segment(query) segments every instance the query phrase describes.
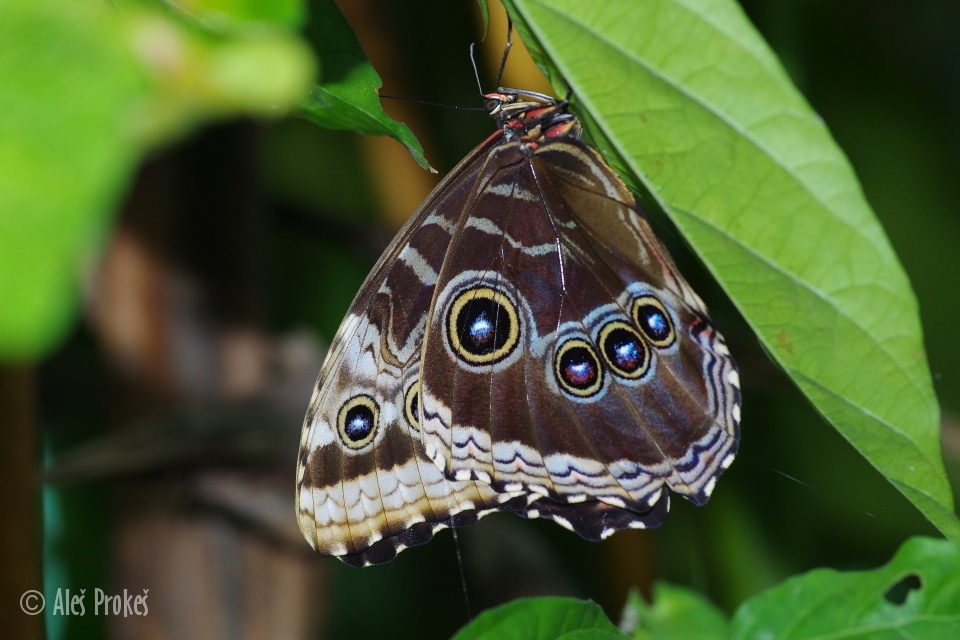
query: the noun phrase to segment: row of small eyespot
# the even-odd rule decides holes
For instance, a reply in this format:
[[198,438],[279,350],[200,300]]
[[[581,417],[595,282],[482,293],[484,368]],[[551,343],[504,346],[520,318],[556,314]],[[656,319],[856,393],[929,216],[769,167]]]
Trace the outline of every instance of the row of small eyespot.
[[[649,370],[651,357],[647,342],[658,348],[669,348],[677,338],[669,316],[661,303],[652,296],[643,296],[636,299],[631,307],[634,326],[622,320],[612,320],[599,329],[598,340],[603,360],[613,374],[625,379],[639,379]],[[554,371],[558,384],[566,392],[579,397],[589,397],[599,392],[603,385],[603,368],[595,346],[583,338],[575,337],[565,341],[558,347],[554,362]]]

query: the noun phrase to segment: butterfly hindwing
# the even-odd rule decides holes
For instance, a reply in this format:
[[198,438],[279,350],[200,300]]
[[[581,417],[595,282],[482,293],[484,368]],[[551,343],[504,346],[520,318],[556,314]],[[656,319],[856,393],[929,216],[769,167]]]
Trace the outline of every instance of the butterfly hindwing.
[[735,370],[720,337],[710,325],[700,301],[679,274],[638,210],[631,194],[598,154],[576,140],[557,140],[524,153],[519,142],[493,151],[487,176],[453,238],[440,277],[426,332],[423,381],[424,434],[427,451],[450,477],[479,479],[501,489],[534,491],[560,501],[598,500],[642,513],[657,504],[664,485],[700,504],[708,497],[716,477],[730,462],[737,443],[738,393]]
[[604,540],[618,530],[655,528],[663,524],[669,509],[669,493],[663,492],[661,498],[647,511],[640,513],[600,501],[587,501],[571,503],[562,503],[541,498],[516,512],[522,517],[551,519],[565,528],[575,532],[586,540],[595,541]]
[[[638,207],[634,197],[597,151],[573,139],[543,146],[532,160],[543,191],[553,201],[562,201],[569,213],[580,233],[571,240],[572,246],[587,246],[605,267],[614,271],[627,286],[629,294],[621,306],[652,347],[655,361],[663,364],[641,398],[633,397],[651,423],[659,416],[661,425],[658,439],[673,469],[667,486],[699,505],[707,501],[718,475],[731,464],[739,443],[740,395],[738,371],[723,338],[710,322],[706,307],[680,273]],[[657,319],[667,318],[677,336],[674,345],[663,344],[669,337],[657,341]]]

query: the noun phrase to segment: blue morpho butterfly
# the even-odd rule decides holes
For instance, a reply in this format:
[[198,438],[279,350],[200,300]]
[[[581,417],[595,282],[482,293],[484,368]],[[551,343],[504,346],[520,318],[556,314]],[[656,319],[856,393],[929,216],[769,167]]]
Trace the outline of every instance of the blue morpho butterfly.
[[466,524],[492,511],[511,511],[528,518],[547,517],[590,540],[600,540],[620,529],[657,527],[666,518],[671,490],[698,505],[707,501],[718,477],[734,460],[739,438],[740,396],[737,369],[704,306],[653,233],[634,196],[596,150],[580,141],[581,127],[564,102],[533,92],[503,89],[484,97],[498,129],[455,167],[418,208],[381,257],[354,300],[333,341],[315,387],[303,428],[297,468],[297,513],[302,533],[316,550],[357,566],[390,561],[402,549],[426,542],[441,528]]

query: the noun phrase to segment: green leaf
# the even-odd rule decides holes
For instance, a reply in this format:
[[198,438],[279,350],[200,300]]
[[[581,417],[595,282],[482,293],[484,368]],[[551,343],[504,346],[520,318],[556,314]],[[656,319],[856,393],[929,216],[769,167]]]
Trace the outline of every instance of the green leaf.
[[743,604],[732,618],[733,638],[773,638],[787,640],[835,638],[876,640],[900,638],[949,639],[960,638],[960,547],[948,541],[925,538],[915,538],[906,542],[886,566],[870,571],[841,572],[830,569],[818,569],[790,579]]
[[622,640],[626,638],[606,616],[600,607],[593,602],[559,597],[517,599],[495,608],[484,611],[466,626],[453,636],[453,640]]
[[654,586],[652,602],[648,605],[637,591],[631,591],[624,611],[622,627],[636,640],[709,640],[713,638],[723,639],[728,637],[728,622],[721,611],[701,595],[691,590],[664,583],[658,583]]
[[112,214],[140,157],[151,145],[166,142],[206,119],[240,113],[280,115],[301,99],[313,69],[306,50],[294,37],[270,30],[235,38],[211,38],[170,15],[132,3],[119,10],[104,2],[47,3],[30,0],[11,0],[0,4],[0,185],[0,300],[4,300],[0,321],[0,359],[36,357],[53,346],[74,317],[81,269],[90,265]]
[[321,82],[314,87],[302,107],[305,116],[316,124],[333,129],[351,130],[370,135],[388,135],[403,144],[420,166],[431,170],[419,142],[405,124],[394,121],[382,110],[377,92],[382,85],[380,78],[367,58],[348,24],[332,0],[312,0],[311,14],[306,34],[319,60],[322,71]]
[[863,195],[847,159],[733,0],[617,0],[589,4],[574,0],[507,0],[506,4],[523,37],[556,85],[570,86],[589,132],[614,165],[627,168],[668,214],[731,297],[769,352],[827,419],[949,538],[960,541],[960,529],[939,451],[939,413],[924,352],[916,299],[901,265]]

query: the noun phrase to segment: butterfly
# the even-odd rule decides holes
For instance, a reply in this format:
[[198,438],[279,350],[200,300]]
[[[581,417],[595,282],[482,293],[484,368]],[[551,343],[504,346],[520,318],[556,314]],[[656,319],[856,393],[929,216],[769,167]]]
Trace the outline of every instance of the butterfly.
[[486,108],[499,127],[442,180],[395,237],[364,282],[334,338],[318,378],[304,422],[297,465],[297,516],[304,537],[318,551],[357,566],[387,562],[407,547],[424,543],[442,528],[467,524],[494,511],[510,511],[527,518],[549,518],[589,540],[600,540],[621,529],[658,527],[666,518],[671,490],[698,505],[707,502],[719,475],[732,463],[739,443],[740,397],[738,372],[722,336],[652,230],[635,197],[597,151],[581,141],[581,126],[566,102],[535,92],[503,89],[485,96]]

